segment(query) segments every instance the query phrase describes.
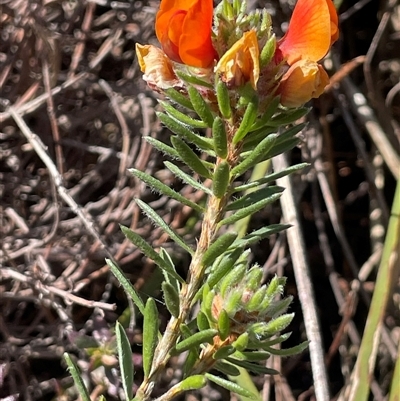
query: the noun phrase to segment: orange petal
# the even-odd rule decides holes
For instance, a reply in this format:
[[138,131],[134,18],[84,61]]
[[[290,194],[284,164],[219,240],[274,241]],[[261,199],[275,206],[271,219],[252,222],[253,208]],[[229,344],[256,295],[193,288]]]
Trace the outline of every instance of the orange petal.
[[327,4],[328,4],[331,22],[331,45],[335,42],[336,42],[339,37],[339,36],[338,15],[335,7],[332,1],[328,0],[327,0]]
[[156,18],[156,35],[161,44],[164,51],[172,60],[192,66],[197,67],[205,68],[209,67],[213,64],[216,54],[211,42],[211,33],[213,14],[213,0],[162,0]]
[[322,66],[314,62],[306,60],[300,60],[293,64],[283,76],[277,91],[281,96],[281,104],[287,107],[299,107],[308,101],[312,98],[318,98],[323,92],[329,81],[329,77]]
[[136,52],[141,70],[144,74],[144,78],[151,87],[162,89],[170,88],[179,84],[179,80],[174,73],[171,62],[161,49],[151,45],[144,45],[136,44]]
[[254,89],[256,88],[260,73],[259,60],[259,47],[256,33],[253,29],[251,31],[245,32],[241,39],[238,40],[220,59],[216,67],[216,73],[220,74],[222,78],[228,85],[238,87],[243,85],[249,81]]
[[[278,49],[286,59],[289,65],[301,59],[307,59],[315,62],[323,58],[329,50],[331,43],[331,37],[332,31],[336,36],[337,32],[337,16],[335,11],[333,5],[329,6],[330,0],[298,0],[296,4],[290,21],[288,30],[284,36],[278,43]],[[331,28],[331,20],[336,18],[336,28]]]
[[213,16],[213,1],[198,0],[189,9],[183,25],[182,35],[180,41],[180,56],[185,64],[203,68],[211,67],[216,57],[216,53],[213,47],[211,39],[211,31]]

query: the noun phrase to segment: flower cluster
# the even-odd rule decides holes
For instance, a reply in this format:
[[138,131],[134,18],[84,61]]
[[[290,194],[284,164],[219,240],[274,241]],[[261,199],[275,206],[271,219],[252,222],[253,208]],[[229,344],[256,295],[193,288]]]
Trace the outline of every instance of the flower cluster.
[[156,18],[156,34],[161,46],[162,50],[154,46],[137,44],[136,50],[144,78],[153,89],[160,91],[173,88],[184,91],[185,84],[181,74],[198,76],[213,85],[216,75],[231,89],[241,88],[249,84],[261,99],[273,96],[280,95],[282,105],[289,108],[299,107],[311,99],[319,97],[330,80],[323,67],[318,63],[328,52],[331,46],[339,37],[337,13],[331,0],[297,0],[287,32],[280,40],[276,41],[272,29],[269,15],[264,11],[247,15],[243,14],[237,19],[231,12],[232,6],[225,0],[214,10],[212,0],[162,0]]

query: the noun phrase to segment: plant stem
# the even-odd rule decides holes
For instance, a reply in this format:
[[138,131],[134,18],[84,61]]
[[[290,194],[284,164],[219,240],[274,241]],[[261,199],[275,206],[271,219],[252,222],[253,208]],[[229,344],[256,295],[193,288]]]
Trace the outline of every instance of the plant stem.
[[205,267],[202,261],[204,254],[216,238],[218,224],[222,219],[229,195],[228,191],[221,199],[213,195],[208,200],[206,212],[204,216],[200,237],[196,251],[192,259],[189,269],[187,284],[183,284],[180,294],[180,312],[177,318],[171,316],[170,320],[162,337],[156,349],[150,373],[144,380],[137,392],[135,400],[145,401],[149,399],[153,388],[159,375],[164,369],[169,360],[171,351],[174,347],[180,335],[180,325],[186,321],[191,309],[193,300],[203,281]]

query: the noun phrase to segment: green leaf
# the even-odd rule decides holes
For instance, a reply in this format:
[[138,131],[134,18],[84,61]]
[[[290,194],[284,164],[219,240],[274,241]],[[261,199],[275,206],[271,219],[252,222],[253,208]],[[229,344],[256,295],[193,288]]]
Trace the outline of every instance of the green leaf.
[[158,343],[158,331],[159,327],[158,318],[158,312],[154,298],[148,298],[145,308],[143,327],[143,368],[145,377],[149,377],[156,347]]
[[201,150],[205,152],[208,152],[214,148],[212,140],[208,138],[205,138],[195,133],[191,130],[185,125],[179,121],[165,113],[157,112],[156,114],[160,120],[170,131],[174,133],[180,137],[185,139],[187,142],[192,143]]
[[179,389],[182,391],[196,390],[201,388],[205,386],[207,384],[207,380],[204,375],[194,375],[189,377],[188,377],[178,384]]
[[201,79],[194,75],[183,73],[185,72],[175,70],[176,75],[181,79],[184,81],[189,84],[198,86],[202,86],[206,88],[212,89],[213,87],[210,83]]
[[249,345],[249,349],[263,349],[264,347],[268,348],[274,345],[280,344],[285,341],[291,336],[292,332],[286,332],[288,333],[280,334],[279,336],[272,338],[274,339],[270,339],[260,342],[261,341],[254,342],[250,342]]
[[248,104],[245,112],[242,119],[241,123],[232,140],[233,144],[236,144],[242,140],[247,135],[251,128],[257,116],[258,110],[258,100],[256,96],[255,95],[251,101]]
[[183,366],[183,377],[188,377],[192,371],[195,365],[199,358],[199,347],[193,347],[195,348],[189,350]]
[[117,321],[115,326],[117,347],[121,377],[121,379],[126,399],[130,401],[133,397],[133,382],[134,374],[132,356],[132,352],[130,344],[128,338],[124,329],[121,324]]
[[259,361],[264,361],[268,359],[272,355],[268,352],[264,351],[245,351],[241,352],[237,351],[232,356],[232,358],[239,360],[243,360],[252,362]]
[[180,331],[181,332],[184,339],[185,339],[193,335],[193,333],[192,331],[187,324],[181,323],[179,327]]
[[269,126],[280,127],[284,125],[292,124],[302,117],[306,115],[312,109],[310,108],[303,107],[301,108],[292,109],[284,111],[283,111],[279,114],[278,114],[271,118],[271,119],[268,124]]
[[281,194],[285,188],[277,186],[268,186],[270,187],[265,187],[258,190],[246,194],[240,198],[230,203],[226,208],[227,211],[232,210],[236,210],[244,208],[252,205],[261,200],[266,199],[276,194]]
[[218,324],[219,336],[223,342],[229,335],[230,333],[230,319],[227,313],[224,309],[222,309],[218,317]]
[[188,350],[193,347],[197,346],[204,343],[212,343],[214,336],[218,334],[218,331],[214,329],[209,329],[202,331],[198,332],[183,340],[176,345],[173,354],[180,353]]
[[213,359],[216,360],[225,359],[231,355],[236,351],[234,347],[230,345],[226,345],[228,346],[223,346],[216,351],[213,356]]
[[241,156],[246,155],[252,152],[255,147],[266,137],[271,134],[277,134],[277,129],[273,127],[264,127],[260,129],[250,133],[246,136],[245,140],[242,147],[242,151]]
[[285,314],[278,317],[266,323],[257,323],[251,326],[250,330],[258,337],[266,338],[276,334],[280,332],[286,328],[290,324],[294,317],[294,313],[289,314]]
[[230,183],[230,168],[229,163],[225,160],[223,160],[219,163],[218,163],[215,169],[213,180],[213,191],[214,195],[218,198],[222,198],[227,192],[228,187]]
[[220,117],[216,117],[213,122],[212,133],[214,144],[214,149],[217,156],[224,159],[227,157],[228,152],[227,135],[225,127],[225,122]]
[[218,223],[218,227],[231,224],[255,213],[262,209],[267,205],[279,199],[282,193],[278,193],[273,195],[268,198],[255,203],[252,205],[242,209],[222,220]]
[[275,113],[279,105],[280,101],[280,96],[275,96],[270,102],[264,112],[261,118],[257,119],[251,128],[251,132],[258,130],[264,127],[270,120]]
[[304,342],[294,347],[283,349],[277,349],[270,347],[263,347],[265,350],[271,354],[285,357],[288,356],[292,356],[300,353],[307,349],[309,344],[309,341],[304,341]]
[[163,282],[162,285],[162,289],[164,296],[165,304],[168,310],[171,314],[173,316],[176,318],[179,316],[180,304],[179,299],[179,295],[175,288],[171,284],[167,282]]
[[159,151],[167,155],[173,159],[180,159],[178,152],[172,147],[152,137],[148,136],[144,137],[143,137],[149,144]]
[[277,296],[275,295],[280,295],[283,293],[285,284],[286,284],[286,278],[284,277],[278,277],[276,274],[271,280],[268,285],[267,290],[267,295],[271,297],[271,298]]
[[258,290],[261,286],[261,285],[263,278],[264,273],[262,268],[261,268],[257,265],[253,265],[251,269],[247,271],[246,276],[246,289],[253,292]]
[[[201,305],[201,311],[206,315],[207,319],[211,322],[216,323],[216,319],[214,317],[212,313],[212,307],[215,295],[214,291],[203,291],[207,294],[203,296],[203,299],[200,305]],[[203,286],[203,288],[205,290],[207,289],[207,285]]]
[[286,141],[281,142],[277,141],[273,147],[266,153],[263,156],[259,161],[260,162],[264,161],[265,160],[270,159],[275,156],[289,151],[299,144],[300,140],[300,138],[293,138]]
[[177,137],[172,136],[171,139],[172,144],[177,151],[179,155],[183,162],[189,166],[192,170],[201,176],[208,178],[211,178],[212,176],[210,172],[203,162],[185,142]]
[[193,105],[195,110],[198,115],[207,125],[210,129],[213,125],[214,117],[209,106],[206,102],[203,97],[198,91],[197,89],[192,86],[188,88],[189,97]]
[[238,351],[242,351],[246,349],[248,345],[249,341],[249,335],[246,331],[245,333],[242,333],[232,344],[233,347]]
[[106,262],[119,283],[124,289],[126,293],[132,300],[139,310],[142,315],[144,314],[144,310],[145,306],[142,300],[131,283],[126,277],[122,271],[112,260],[106,258]]
[[169,115],[183,124],[185,124],[193,128],[202,129],[207,128],[207,126],[203,121],[195,119],[186,114],[183,113],[174,108],[170,103],[160,100],[158,100],[164,109]]
[[144,239],[139,235],[128,228],[124,226],[120,226],[122,231],[126,237],[128,239],[142,251],[144,255],[145,255],[156,263],[160,268],[164,270],[170,275],[182,283],[186,281],[181,277],[180,277],[176,271],[171,269],[171,267]]
[[240,192],[255,188],[265,184],[267,184],[280,178],[298,171],[303,169],[310,165],[307,163],[301,163],[289,167],[283,170],[268,175],[262,178],[240,186],[234,188],[234,192]]
[[257,243],[263,239],[267,238],[274,234],[278,233],[291,227],[291,225],[277,224],[273,224],[268,226],[263,227],[248,234],[244,237],[236,241],[234,245],[240,246],[246,248],[252,245]]
[[189,200],[172,189],[160,181],[156,179],[148,174],[140,171],[136,169],[129,169],[129,172],[144,182],[153,189],[158,192],[164,195],[174,199],[183,204],[190,207],[194,210],[201,213],[205,210],[199,205]]
[[228,315],[232,318],[234,318],[234,317],[238,311],[242,306],[243,292],[240,290],[236,289],[229,293],[229,297],[225,301],[224,303],[225,309]]
[[238,385],[237,384],[230,381],[214,375],[207,373],[204,375],[211,381],[224,388],[237,394],[241,396],[247,397],[254,400],[258,400],[258,396]]
[[212,243],[204,254],[202,260],[202,264],[205,266],[210,266],[217,257],[228,249],[230,245],[234,242],[237,237],[237,233],[227,232],[219,237]]
[[265,155],[273,149],[276,141],[278,137],[276,134],[270,134],[261,141],[254,149],[243,161],[233,168],[231,172],[232,176],[239,176],[255,165],[264,158]]
[[199,331],[206,330],[210,328],[210,325],[206,315],[201,311],[199,311],[196,317],[196,321]]
[[[169,265],[169,269],[168,270],[176,271],[175,265],[174,264],[170,256],[166,250],[160,246],[160,250],[159,254],[162,259]],[[165,281],[172,285],[179,294],[180,288],[180,281],[175,278],[171,277],[166,271],[162,269],[162,272],[164,276]]]
[[232,117],[232,112],[231,108],[230,101],[229,91],[226,85],[221,79],[217,78],[216,91],[218,104],[221,114],[224,118],[224,119],[228,120]]
[[240,256],[244,253],[249,253],[249,250],[244,251],[242,247],[235,246],[234,250],[226,255],[218,265],[214,268],[210,274],[207,279],[207,283],[211,289],[230,271],[231,271],[234,265]]
[[166,95],[175,102],[188,109],[194,110],[194,108],[187,96],[184,95],[176,90],[172,88],[169,88],[165,90]]
[[149,218],[166,233],[168,234],[170,238],[182,248],[187,251],[191,256],[195,253],[176,232],[170,227],[165,222],[148,204],[139,199],[135,199],[135,201],[138,205]]
[[194,179],[189,175],[184,172],[178,167],[172,163],[171,163],[167,161],[163,163],[165,164],[165,166],[177,177],[187,184],[198,190],[200,190],[204,192],[209,195],[212,195],[212,191]]
[[222,360],[218,360],[213,367],[215,369],[228,376],[239,376],[240,374],[240,372],[237,367],[229,363],[223,362]]
[[75,385],[82,400],[83,401],[91,401],[91,399],[82,378],[81,374],[78,369],[76,365],[71,358],[69,354],[65,352],[63,355],[68,367],[68,369],[74,381]]
[[[255,146],[266,136],[272,131],[276,131],[276,128],[268,129],[268,127],[264,127],[254,132],[249,136],[249,141],[245,143],[243,148],[242,157],[245,153],[250,154],[253,150],[254,146]],[[280,146],[281,148],[283,144],[289,140],[293,140],[296,136],[307,124],[299,124],[292,127],[283,132],[279,133],[275,146]],[[264,160],[270,158],[270,155],[265,155],[259,160]],[[274,148],[274,154],[280,154]]]
[[268,65],[272,59],[275,53],[276,47],[276,38],[274,34],[269,37],[269,38],[260,53],[260,68],[262,68]]
[[[286,312],[293,300],[293,296],[288,296],[288,297],[278,301],[275,300],[275,302],[271,303],[269,307],[265,310],[265,313],[269,316],[273,318],[282,314]],[[263,305],[260,301],[259,307]]]
[[264,366],[246,361],[238,360],[234,358],[229,358],[228,356],[227,361],[228,361],[233,364],[243,368],[249,371],[259,375],[264,374],[274,375],[279,374],[279,371],[274,370],[276,369],[271,369]]
[[246,311],[251,312],[249,313],[254,312],[259,310],[259,307],[262,300],[264,300],[266,292],[266,286],[264,285],[257,290],[249,301],[246,306]]
[[243,278],[246,272],[247,268],[246,264],[241,264],[236,266],[222,279],[219,287],[219,291],[222,297],[222,298],[226,298],[227,292],[228,290],[232,290]]

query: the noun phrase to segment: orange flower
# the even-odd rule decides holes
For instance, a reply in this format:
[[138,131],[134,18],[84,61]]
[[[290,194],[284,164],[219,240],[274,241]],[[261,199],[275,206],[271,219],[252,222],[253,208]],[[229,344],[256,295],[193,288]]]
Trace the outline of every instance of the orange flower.
[[323,92],[325,87],[329,82],[329,77],[321,65],[316,63],[327,54],[332,44],[339,38],[338,19],[336,10],[331,0],[298,0],[294,9],[287,33],[279,40],[275,57],[276,62],[286,61],[290,67],[283,76],[277,90],[281,97],[281,103],[288,107],[298,107],[313,98],[319,97]]
[[316,62],[322,59],[327,54],[332,44],[339,38],[338,17],[335,8],[331,0],[298,0],[294,9],[292,17],[290,21],[288,31],[278,43],[278,53],[291,65],[300,59],[304,59]]
[[259,49],[256,32],[252,30],[243,34],[242,38],[237,41],[220,59],[216,67],[216,73],[220,74],[224,82],[225,82],[230,86],[240,87],[249,81],[254,89],[256,88],[260,73],[259,60]]
[[278,90],[281,97],[281,104],[287,107],[299,107],[308,101],[312,98],[318,98],[323,93],[324,89],[329,82],[329,77],[322,66],[312,61],[306,60],[299,60],[292,65],[282,78]]
[[160,9],[157,14],[155,27],[157,37],[165,53],[171,60],[191,66],[202,68],[207,68],[211,67],[216,57],[216,53],[212,45],[211,38],[211,33],[213,14],[213,0],[161,0]]
[[136,52],[141,70],[144,74],[144,80],[154,89],[167,89],[179,85],[180,81],[175,74],[173,70],[171,61],[166,56],[162,50],[152,45],[144,45],[136,44]]

